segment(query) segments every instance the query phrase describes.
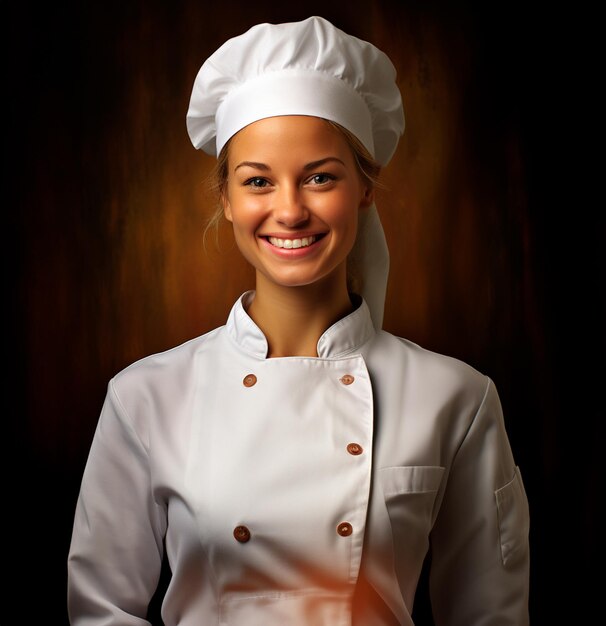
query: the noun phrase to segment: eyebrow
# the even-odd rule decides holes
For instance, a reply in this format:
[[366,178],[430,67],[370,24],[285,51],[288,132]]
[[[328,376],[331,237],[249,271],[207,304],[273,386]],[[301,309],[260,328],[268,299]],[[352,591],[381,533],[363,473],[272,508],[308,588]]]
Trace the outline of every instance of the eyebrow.
[[345,166],[345,163],[340,159],[334,156],[331,156],[326,158],[311,162],[307,164],[302,168],[305,170],[311,170],[321,166],[328,162],[335,161]]
[[266,171],[270,169],[266,164],[258,162],[247,161],[243,161],[234,168],[234,172],[238,170],[241,167],[249,167]]
[[[328,162],[335,161],[344,165],[346,164],[340,159],[334,156],[331,156],[308,163],[302,167],[306,171],[312,170],[325,164]],[[271,168],[267,164],[260,162],[247,161],[243,161],[234,168],[234,172],[238,170],[241,167],[249,167],[260,170],[265,171],[269,171]]]

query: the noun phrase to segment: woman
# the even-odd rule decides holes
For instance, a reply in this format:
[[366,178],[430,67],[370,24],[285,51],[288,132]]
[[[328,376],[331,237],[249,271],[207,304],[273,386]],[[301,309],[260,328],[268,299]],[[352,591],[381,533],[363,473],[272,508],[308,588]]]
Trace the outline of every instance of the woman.
[[385,240],[373,201],[377,170],[391,158],[405,122],[391,61],[371,44],[347,35],[318,16],[296,23],[258,26],[227,42],[204,63],[195,81],[187,121],[193,145],[218,156],[218,184],[224,216],[232,223],[237,246],[255,269],[256,285],[235,302],[226,325],[176,348],[135,363],[111,380],[83,479],[69,557],[69,611],[73,625],[144,624],[148,604],[156,588],[165,549],[173,573],[161,608],[165,624],[410,626],[415,591],[423,564],[429,554],[432,610],[437,625],[527,624],[528,618],[528,508],[521,477],[512,457],[495,386],[488,378],[460,361],[430,352],[381,330],[387,271]]

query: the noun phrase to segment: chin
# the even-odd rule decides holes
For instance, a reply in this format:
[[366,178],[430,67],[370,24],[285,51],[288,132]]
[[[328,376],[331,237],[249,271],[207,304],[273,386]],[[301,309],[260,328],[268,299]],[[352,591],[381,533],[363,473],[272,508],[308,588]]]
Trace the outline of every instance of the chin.
[[[271,273],[266,271],[260,270],[267,281],[277,286],[286,288],[305,287],[326,282],[327,280],[331,282],[338,280],[341,273],[336,269],[324,272],[298,272],[294,271],[286,273]],[[345,282],[345,274],[343,279]]]

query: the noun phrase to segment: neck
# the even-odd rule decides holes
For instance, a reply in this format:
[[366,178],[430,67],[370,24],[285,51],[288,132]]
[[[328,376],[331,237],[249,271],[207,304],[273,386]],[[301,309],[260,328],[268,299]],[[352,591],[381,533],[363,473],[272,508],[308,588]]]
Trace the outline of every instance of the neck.
[[317,343],[322,334],[334,323],[352,311],[352,304],[347,289],[344,271],[338,275],[328,277],[311,285],[288,287],[277,285],[261,274],[257,273],[256,294],[248,309],[248,313],[264,334],[268,343],[268,357],[299,356],[317,356]]

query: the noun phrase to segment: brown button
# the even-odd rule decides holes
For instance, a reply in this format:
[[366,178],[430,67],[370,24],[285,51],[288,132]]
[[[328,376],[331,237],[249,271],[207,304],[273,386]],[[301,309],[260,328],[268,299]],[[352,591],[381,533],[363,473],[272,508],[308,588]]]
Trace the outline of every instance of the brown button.
[[346,522],[341,522],[337,527],[337,533],[341,536],[345,537],[351,535],[353,531],[352,525],[350,523]]
[[354,381],[354,377],[351,375],[347,374],[340,378],[340,382],[345,385],[349,385],[353,383]]
[[255,385],[257,381],[257,377],[253,374],[249,374],[244,377],[243,382],[244,386],[249,387],[251,387]]
[[246,526],[240,525],[235,528],[233,532],[235,538],[238,542],[245,543],[249,541],[251,537],[250,531]]
[[347,450],[350,454],[355,455],[359,455],[363,453],[363,447],[356,443],[349,443],[347,446]]

